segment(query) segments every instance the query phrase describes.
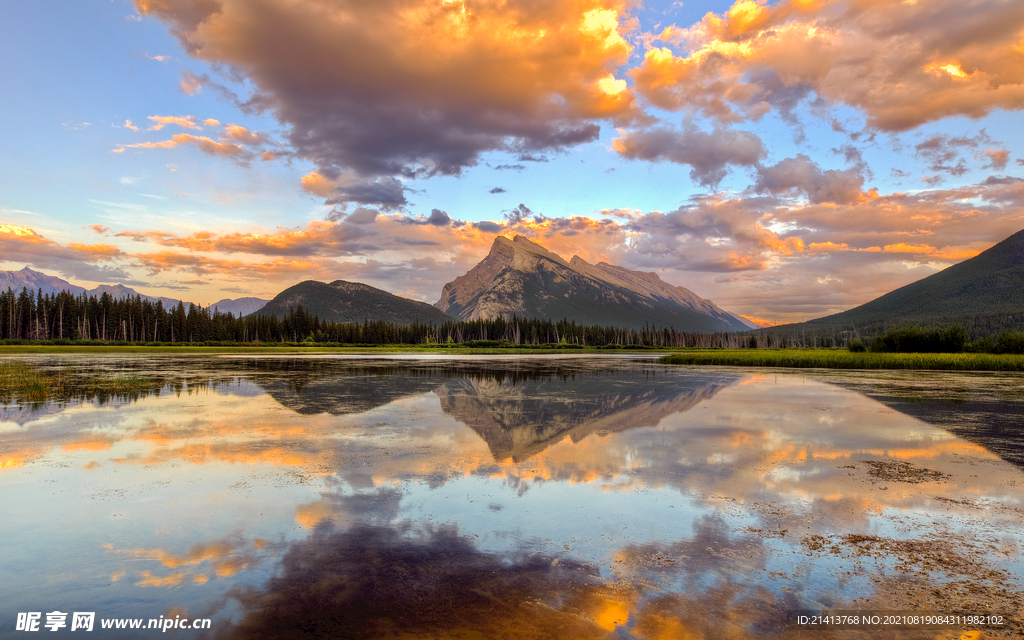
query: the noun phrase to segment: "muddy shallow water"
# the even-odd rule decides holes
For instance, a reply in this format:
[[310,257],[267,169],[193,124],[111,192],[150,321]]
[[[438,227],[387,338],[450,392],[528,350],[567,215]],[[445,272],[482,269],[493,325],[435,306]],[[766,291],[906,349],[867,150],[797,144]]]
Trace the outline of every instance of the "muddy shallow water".
[[[211,618],[211,630],[168,630],[177,637],[324,638],[958,638],[972,630],[996,637],[1020,637],[1024,587],[1024,470],[1020,447],[1024,401],[1020,375],[794,371],[665,366],[631,357],[405,358],[81,357],[21,359],[37,369],[91,377],[131,374],[137,385],[122,393],[67,392],[32,401],[10,396],[0,407],[0,567],[0,637],[24,637],[15,622],[23,612],[96,612],[96,629],[85,637],[148,637],[159,630],[99,629],[101,619]],[[797,611],[917,612],[1003,615],[1007,624],[924,629],[895,626],[853,630],[795,624]]]

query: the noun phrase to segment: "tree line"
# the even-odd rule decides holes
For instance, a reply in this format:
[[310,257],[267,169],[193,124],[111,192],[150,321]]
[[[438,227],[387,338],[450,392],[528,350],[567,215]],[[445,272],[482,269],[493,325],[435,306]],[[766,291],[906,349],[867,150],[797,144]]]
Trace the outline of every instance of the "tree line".
[[25,288],[18,294],[10,289],[0,294],[0,339],[8,343],[21,341],[67,343],[96,341],[132,344],[240,344],[303,343],[347,345],[422,344],[446,344],[482,347],[553,345],[569,348],[615,346],[733,348],[750,346],[748,338],[735,333],[704,333],[679,331],[673,328],[649,326],[639,329],[627,327],[591,326],[567,320],[500,318],[484,320],[402,324],[367,319],[356,323],[342,323],[322,320],[297,305],[281,318],[271,315],[241,317],[181,302],[171,308],[138,296],[117,299],[106,292],[98,296],[83,294],[30,292]]

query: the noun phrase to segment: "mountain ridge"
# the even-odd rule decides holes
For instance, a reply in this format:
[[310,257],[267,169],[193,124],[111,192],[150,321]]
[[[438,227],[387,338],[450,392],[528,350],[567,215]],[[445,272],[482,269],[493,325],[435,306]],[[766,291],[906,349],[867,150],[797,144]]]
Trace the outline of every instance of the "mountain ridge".
[[429,323],[440,324],[454,319],[428,304],[407,299],[365,284],[338,280],[329,283],[307,280],[285,289],[258,311],[257,315],[274,315],[281,318],[291,309],[301,305],[308,315],[317,317],[322,321],[330,321],[342,323],[384,320],[396,324]]
[[[152,296],[144,294],[122,284],[111,285],[105,284],[89,289],[52,275],[36,271],[27,266],[17,271],[0,271],[0,291],[5,291],[9,288],[17,293],[26,288],[34,294],[41,289],[43,293],[52,295],[65,290],[77,296],[83,294],[99,298],[104,292],[116,299],[139,296],[143,299],[155,303],[159,301],[167,308],[175,307],[180,300],[187,309],[189,305],[202,306],[185,300],[160,296]],[[236,299],[225,299],[211,305],[210,308],[218,307],[221,312],[246,315],[263,306],[267,301],[259,298],[248,297]],[[256,308],[256,301],[260,303]]]
[[1006,329],[1024,329],[1024,230],[1020,230],[975,256],[846,311],[801,323],[779,326],[783,331],[800,327],[817,328],[833,325],[868,333],[881,331],[890,326],[916,324],[946,326],[959,323],[970,333],[978,335],[993,333]]
[[445,285],[435,307],[462,320],[470,320],[512,316],[558,320],[565,318],[590,325],[643,327],[653,325],[687,331],[744,331],[752,328],[751,324],[736,317],[690,291],[664,282],[656,273],[635,271],[603,262],[592,264],[575,255],[568,261],[520,234],[511,239],[497,236],[488,255],[470,271]]

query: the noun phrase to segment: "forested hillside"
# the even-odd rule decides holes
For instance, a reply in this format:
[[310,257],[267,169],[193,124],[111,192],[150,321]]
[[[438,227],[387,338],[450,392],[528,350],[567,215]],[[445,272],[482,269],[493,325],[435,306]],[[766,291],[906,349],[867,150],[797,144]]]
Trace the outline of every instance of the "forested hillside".
[[379,320],[345,323],[323,321],[300,306],[290,308],[282,317],[255,315],[240,318],[192,305],[187,308],[181,303],[169,309],[139,297],[117,300],[106,294],[97,298],[85,295],[28,293],[24,288],[20,294],[8,291],[0,295],[0,339],[7,342],[38,341],[65,343],[84,341],[101,341],[131,344],[276,343],[352,344],[467,344],[472,346],[553,345],[568,347],[593,347],[614,346],[733,347],[746,345],[747,338],[731,333],[690,333],[655,327],[642,328],[585,326],[574,322],[516,318],[466,321],[450,320],[440,323],[393,323]]

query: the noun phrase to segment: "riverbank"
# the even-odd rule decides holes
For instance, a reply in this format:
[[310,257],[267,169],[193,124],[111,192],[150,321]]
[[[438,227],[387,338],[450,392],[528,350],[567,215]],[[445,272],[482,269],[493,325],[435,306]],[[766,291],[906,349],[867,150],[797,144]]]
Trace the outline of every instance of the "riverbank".
[[694,365],[711,365],[806,368],[853,369],[979,371],[1024,371],[1024,355],[989,354],[979,353],[883,353],[865,352],[857,353],[839,349],[825,350],[770,350],[750,349],[718,350],[696,350],[674,353],[658,359],[663,364]]

